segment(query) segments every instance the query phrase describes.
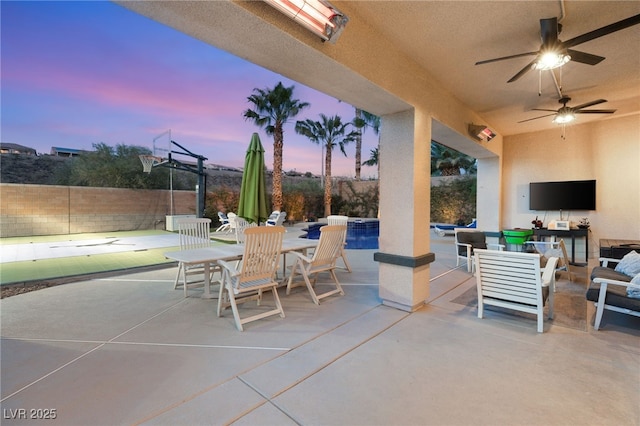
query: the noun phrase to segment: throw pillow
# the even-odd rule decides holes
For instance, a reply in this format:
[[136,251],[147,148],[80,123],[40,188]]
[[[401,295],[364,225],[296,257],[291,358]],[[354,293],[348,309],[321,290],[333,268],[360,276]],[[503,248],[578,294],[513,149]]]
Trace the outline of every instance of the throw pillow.
[[[630,298],[640,299],[640,288],[628,287],[627,290],[627,296]],[[638,273],[631,281],[632,284],[640,285],[640,273]]]
[[620,272],[626,275],[633,277],[639,273],[640,273],[640,254],[632,250],[624,256],[615,268],[615,272]]

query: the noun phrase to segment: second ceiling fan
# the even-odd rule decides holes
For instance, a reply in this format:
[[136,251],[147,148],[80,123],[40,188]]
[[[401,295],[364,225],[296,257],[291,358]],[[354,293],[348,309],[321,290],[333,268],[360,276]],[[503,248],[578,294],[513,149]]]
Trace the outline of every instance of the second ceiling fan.
[[557,101],[562,104],[562,107],[557,110],[549,109],[542,109],[534,108],[533,111],[547,111],[552,113],[520,121],[517,123],[521,123],[555,115],[554,122],[560,124],[567,124],[575,119],[575,114],[611,114],[615,112],[615,109],[597,109],[585,110],[585,108],[607,102],[606,100],[600,99],[581,104],[574,107],[566,106],[571,101],[571,97],[564,96]]
[[483,64],[526,56],[535,56],[537,57],[523,68],[508,81],[509,83],[517,80],[532,69],[546,70],[562,66],[570,60],[594,66],[606,58],[603,57],[571,49],[573,47],[586,42],[612,33],[640,23],[640,14],[625,19],[586,33],[563,42],[557,38],[562,28],[557,18],[540,19],[540,35],[542,44],[539,50],[476,62],[475,66]]

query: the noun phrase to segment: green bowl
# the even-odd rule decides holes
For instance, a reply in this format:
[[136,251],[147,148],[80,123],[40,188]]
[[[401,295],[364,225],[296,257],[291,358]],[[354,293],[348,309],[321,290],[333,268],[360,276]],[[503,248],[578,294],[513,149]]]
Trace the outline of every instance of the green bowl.
[[503,230],[502,232],[505,238],[505,241],[509,244],[516,244],[520,245],[529,240],[533,233],[533,229],[516,229],[514,230]]

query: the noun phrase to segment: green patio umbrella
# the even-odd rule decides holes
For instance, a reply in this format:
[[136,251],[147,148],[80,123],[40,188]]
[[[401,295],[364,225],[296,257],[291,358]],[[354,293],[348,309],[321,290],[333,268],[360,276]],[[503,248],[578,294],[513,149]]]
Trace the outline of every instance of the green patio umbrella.
[[249,147],[246,153],[243,175],[240,193],[238,210],[237,214],[251,223],[258,223],[263,222],[268,218],[266,184],[265,185],[264,149],[257,133],[253,133]]

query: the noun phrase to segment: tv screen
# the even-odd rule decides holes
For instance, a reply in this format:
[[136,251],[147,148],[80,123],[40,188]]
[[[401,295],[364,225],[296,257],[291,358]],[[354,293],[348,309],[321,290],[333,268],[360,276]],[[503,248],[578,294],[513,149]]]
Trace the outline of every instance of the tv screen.
[[596,210],[596,180],[585,180],[583,181],[542,182],[534,182],[530,183],[530,210]]

